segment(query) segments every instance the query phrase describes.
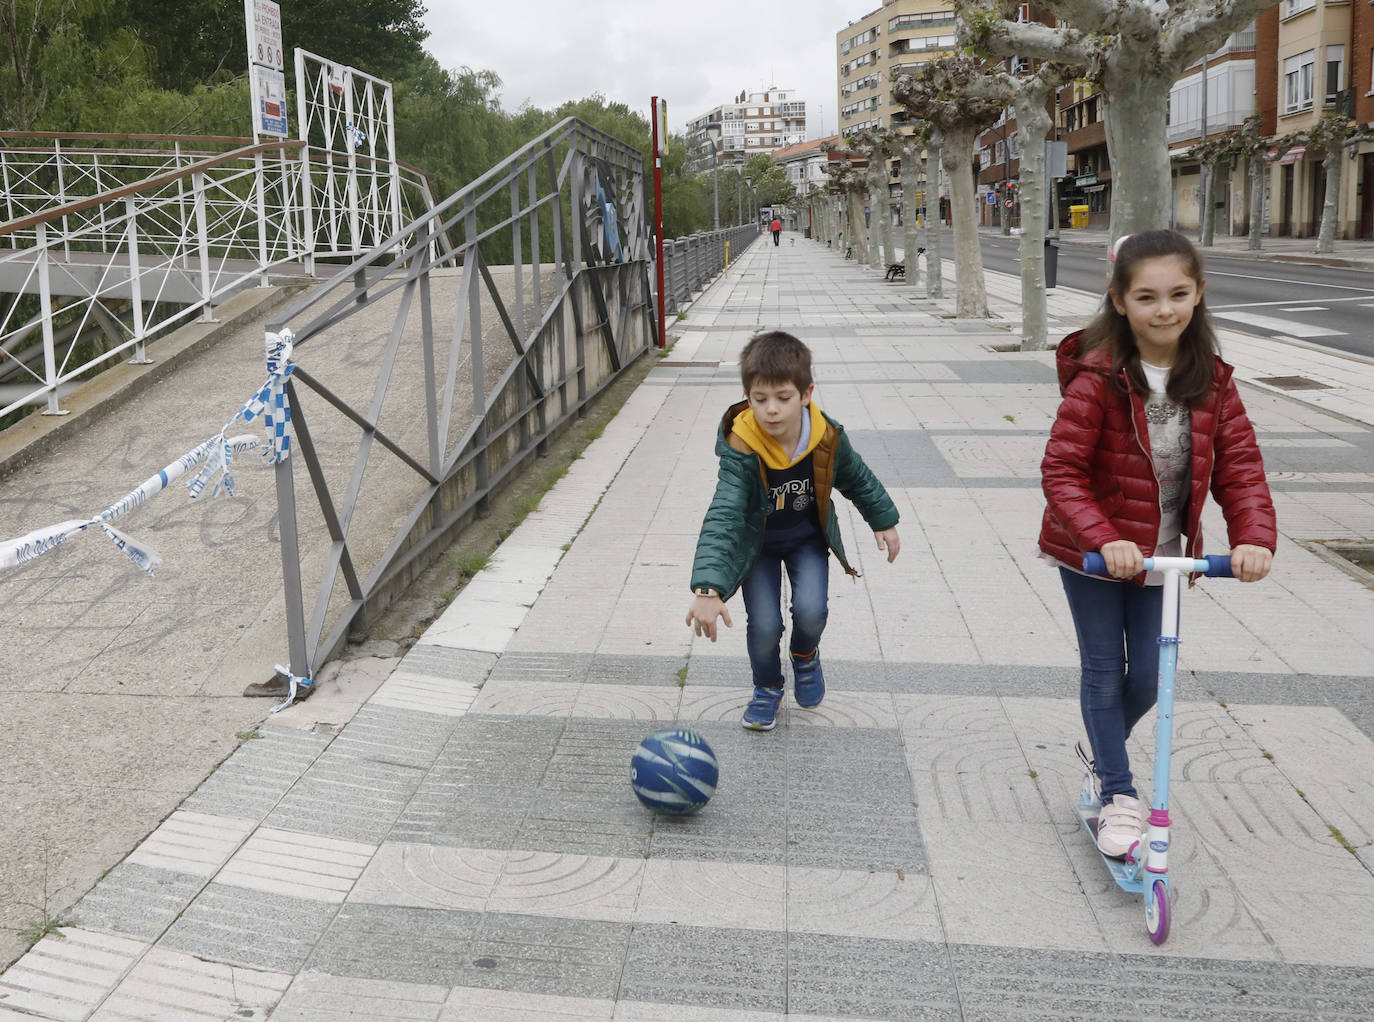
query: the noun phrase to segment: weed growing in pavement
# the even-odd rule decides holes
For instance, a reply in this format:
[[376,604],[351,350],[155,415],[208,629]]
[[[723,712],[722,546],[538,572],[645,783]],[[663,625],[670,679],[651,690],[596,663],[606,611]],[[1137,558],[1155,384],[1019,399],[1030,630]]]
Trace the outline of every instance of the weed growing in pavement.
[[52,846],[51,837],[43,838],[43,862],[41,903],[37,905],[29,903],[29,907],[38,909],[40,916],[36,921],[18,931],[18,936],[29,948],[36,944],[46,936],[53,935],[65,940],[60,932],[60,928],[75,925],[75,920],[52,912],[52,899],[56,894],[49,889],[52,875]]

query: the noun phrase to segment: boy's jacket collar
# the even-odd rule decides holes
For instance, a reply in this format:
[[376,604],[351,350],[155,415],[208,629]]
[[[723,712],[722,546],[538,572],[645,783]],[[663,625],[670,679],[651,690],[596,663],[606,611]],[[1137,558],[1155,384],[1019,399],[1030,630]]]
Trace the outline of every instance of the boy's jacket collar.
[[799,462],[811,453],[824,437],[827,423],[813,395],[809,407],[811,429],[809,442],[805,450],[795,458],[790,457],[790,452],[785,452],[779,443],[759,426],[752,408],[747,407],[734,417],[730,431],[742,440],[763,460],[766,467],[772,469],[786,469]]

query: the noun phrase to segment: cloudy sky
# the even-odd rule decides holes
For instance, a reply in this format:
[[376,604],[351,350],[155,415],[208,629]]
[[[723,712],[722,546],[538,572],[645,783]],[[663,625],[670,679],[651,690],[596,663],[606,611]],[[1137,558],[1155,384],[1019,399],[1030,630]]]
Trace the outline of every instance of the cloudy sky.
[[427,48],[447,70],[464,66],[496,72],[503,81],[502,107],[513,111],[526,102],[545,109],[598,92],[648,113],[650,96],[659,95],[668,101],[670,130],[680,133],[686,121],[746,90],[758,91],[770,85],[796,89],[808,103],[808,133],[812,138],[836,132],[835,37],[846,24],[881,6],[881,0],[695,0],[681,4],[648,0],[429,0]]

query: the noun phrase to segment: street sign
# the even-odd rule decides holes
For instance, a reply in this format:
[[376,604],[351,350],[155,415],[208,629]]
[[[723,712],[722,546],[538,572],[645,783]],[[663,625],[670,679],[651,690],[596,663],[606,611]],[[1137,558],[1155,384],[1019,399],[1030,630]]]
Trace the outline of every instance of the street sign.
[[1014,209],[1015,205],[1015,200],[1010,197],[1004,200],[1004,204],[1005,208],[1009,210]]
[[286,105],[287,101],[284,73],[254,64],[251,69],[253,81],[253,91],[256,98],[255,127],[257,134],[284,137],[288,134]]
[[284,69],[284,61],[280,9],[279,5],[271,0],[246,0],[246,17],[249,33],[249,54],[251,62],[280,71]]
[[987,192],[987,204],[990,206],[995,206],[996,202],[996,195],[992,192]]

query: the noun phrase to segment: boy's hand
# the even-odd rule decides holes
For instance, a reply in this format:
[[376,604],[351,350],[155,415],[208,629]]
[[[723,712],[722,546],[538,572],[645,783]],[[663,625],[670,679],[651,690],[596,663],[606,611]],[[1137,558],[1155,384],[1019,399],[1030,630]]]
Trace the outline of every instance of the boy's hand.
[[697,636],[705,636],[712,642],[717,642],[717,617],[723,618],[726,627],[733,627],[731,617],[724,603],[719,596],[697,596],[692,600],[686,619],[686,624],[694,629]]
[[1254,582],[1263,579],[1269,572],[1272,564],[1273,554],[1265,548],[1251,545],[1240,544],[1230,550],[1232,573],[1234,577],[1243,582]]
[[895,526],[894,527],[874,533],[879,551],[886,550],[888,563],[895,561],[900,549],[900,542],[897,530]]

